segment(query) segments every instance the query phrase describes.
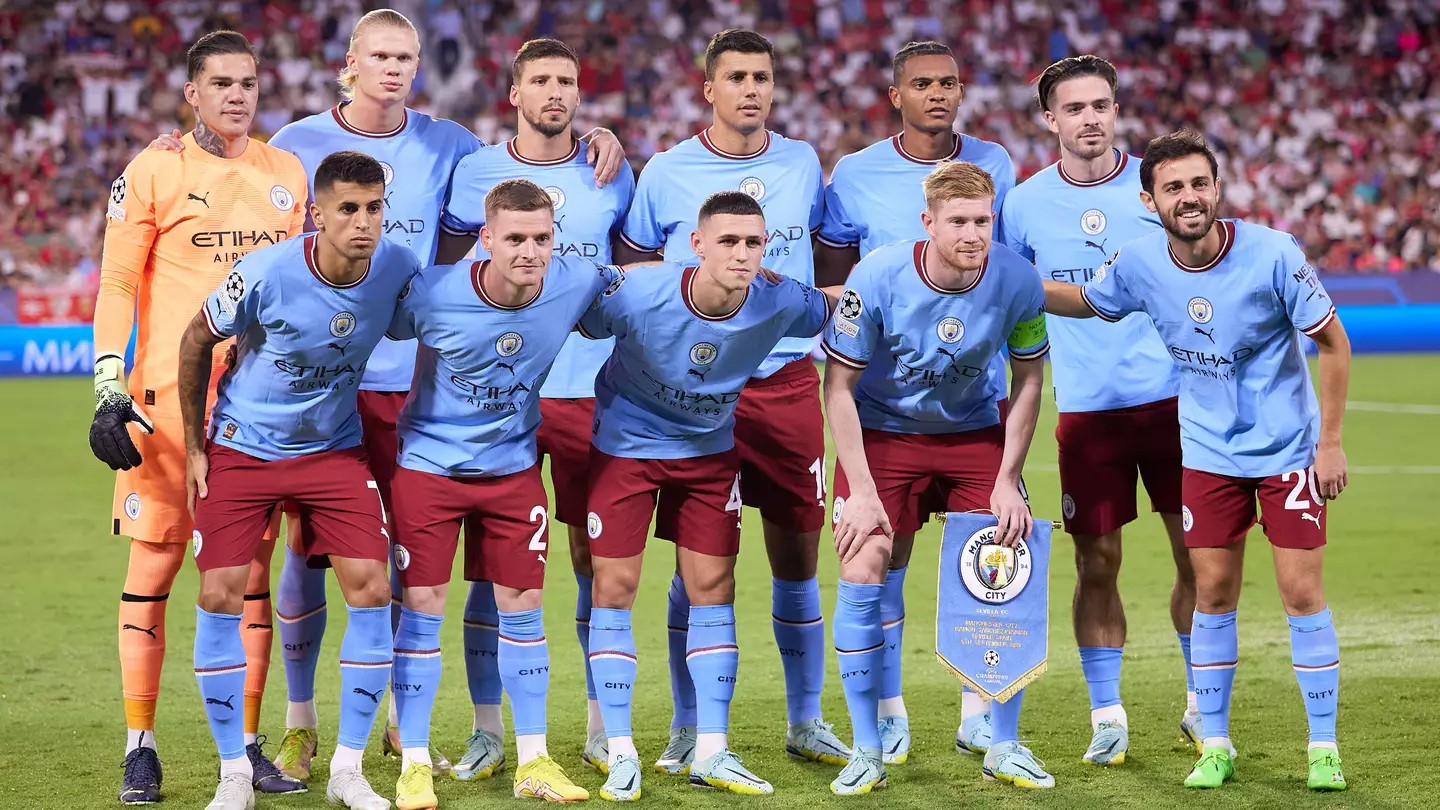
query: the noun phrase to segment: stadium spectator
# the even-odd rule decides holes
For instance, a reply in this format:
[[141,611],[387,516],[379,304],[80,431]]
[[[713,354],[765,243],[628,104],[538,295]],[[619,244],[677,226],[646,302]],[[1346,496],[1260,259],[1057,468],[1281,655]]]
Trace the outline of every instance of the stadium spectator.
[[[955,46],[967,88],[959,128],[1008,146],[1022,179],[1056,159],[1054,141],[1044,133],[1029,84],[1041,67],[1064,55],[1094,50],[1121,69],[1122,146],[1136,152],[1151,137],[1188,123],[1202,130],[1221,157],[1228,214],[1294,232],[1312,261],[1327,270],[1377,272],[1440,267],[1440,8],[1428,0],[1220,0],[1199,4],[1159,0],[1008,0],[489,0],[392,0],[391,4],[417,21],[427,39],[415,107],[456,119],[489,143],[511,135],[508,57],[528,37],[560,36],[585,59],[585,98],[578,122],[615,129],[640,167],[650,156],[694,134],[707,119],[698,57],[715,30],[748,25],[770,38],[778,48],[775,129],[815,144],[827,171],[839,157],[896,131],[898,120],[886,98],[890,54],[910,39],[936,38]],[[84,284],[97,258],[108,186],[133,153],[161,131],[191,126],[191,111],[174,103],[184,80],[182,48],[204,29],[235,27],[262,48],[265,101],[256,125],[261,135],[336,103],[336,76],[354,20],[380,3],[357,0],[299,0],[220,4],[189,0],[19,0],[0,13],[0,287]]]

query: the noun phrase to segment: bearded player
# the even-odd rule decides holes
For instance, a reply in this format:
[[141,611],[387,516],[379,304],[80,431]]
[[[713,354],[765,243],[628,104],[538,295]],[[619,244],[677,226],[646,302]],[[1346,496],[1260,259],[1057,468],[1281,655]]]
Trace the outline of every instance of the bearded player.
[[[303,229],[305,170],[293,156],[248,137],[258,98],[257,56],[246,38],[234,31],[219,31],[202,36],[189,50],[185,98],[196,114],[195,129],[183,137],[184,154],[148,149],[135,158],[111,187],[95,327],[97,407],[89,436],[94,453],[118,472],[115,494],[113,534],[132,538],[119,614],[119,643],[128,739],[120,801],[147,804],[160,800],[161,768],[155,746],[154,719],[165,647],[166,603],[194,526],[185,502],[185,459],[177,384],[177,348],[187,323],[205,299],[228,275],[234,262],[252,249],[280,242]],[[261,753],[257,734],[260,702],[270,655],[269,562],[274,537],[273,526],[250,568],[241,627],[248,673],[244,686],[244,752],[250,763],[254,789],[263,792],[303,792],[304,785],[279,773]],[[133,327],[138,326],[135,363],[126,387],[123,358]],[[212,359],[219,367],[223,352]]]

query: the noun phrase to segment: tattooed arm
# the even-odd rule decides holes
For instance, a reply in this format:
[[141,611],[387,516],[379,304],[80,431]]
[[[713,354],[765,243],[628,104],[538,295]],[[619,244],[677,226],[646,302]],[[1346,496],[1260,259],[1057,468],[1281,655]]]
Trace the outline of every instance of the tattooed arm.
[[210,379],[213,349],[222,340],[213,334],[203,310],[193,318],[182,337],[179,353],[178,385],[187,462],[186,483],[188,504],[193,518],[196,497],[203,498],[207,496],[206,479],[208,472],[208,463],[205,451],[206,402]]

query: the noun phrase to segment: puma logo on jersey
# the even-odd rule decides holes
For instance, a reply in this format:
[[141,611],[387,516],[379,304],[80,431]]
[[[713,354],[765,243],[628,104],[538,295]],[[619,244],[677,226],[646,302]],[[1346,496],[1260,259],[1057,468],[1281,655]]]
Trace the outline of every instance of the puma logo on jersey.
[[705,378],[709,371],[702,372],[694,368],[687,370],[687,376],[692,375],[698,377],[702,383],[705,382]]
[[1207,331],[1195,326],[1193,331],[1208,338],[1213,345],[1215,342],[1213,337],[1214,327]]
[[497,362],[496,367],[508,370],[514,377],[515,373],[514,365],[508,363],[502,362]]
[[207,192],[204,196],[198,196],[192,193],[187,194],[187,199],[201,202],[208,210],[208,194],[211,192]]
[[1098,250],[1108,258],[1108,254],[1105,249],[1105,244],[1109,241],[1107,239],[1098,244],[1090,240],[1086,240],[1085,246],[1094,248]]
[[342,357],[352,341],[346,341],[343,345],[332,342],[327,344],[327,347],[336,350]]
[[1316,525],[1317,529],[1321,529],[1320,514],[1319,512],[1312,516],[1309,512],[1301,512],[1301,520],[1308,520],[1312,522]]

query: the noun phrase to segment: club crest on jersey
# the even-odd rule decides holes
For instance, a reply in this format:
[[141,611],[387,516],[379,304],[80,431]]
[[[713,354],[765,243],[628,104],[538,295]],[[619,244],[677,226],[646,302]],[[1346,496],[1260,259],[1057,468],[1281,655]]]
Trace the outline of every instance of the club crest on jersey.
[[141,502],[138,494],[132,492],[126,498],[124,502],[124,510],[127,517],[132,521],[137,520],[141,511]]
[[840,521],[842,516],[845,503],[845,498],[837,496],[834,500],[834,504],[832,510],[832,524],[838,524]]
[[295,201],[293,194],[283,186],[277,185],[272,187],[270,194],[270,199],[277,209],[283,211],[287,211],[293,208]]
[[758,202],[763,199],[766,190],[763,182],[758,177],[750,176],[743,179],[738,186],[739,190],[751,197]]
[[709,365],[714,362],[718,355],[718,348],[715,344],[707,342],[702,342],[693,345],[689,353],[689,357],[692,363],[699,366]]
[[1213,307],[1209,301],[1202,297],[1195,297],[1190,299],[1187,305],[1188,312],[1193,321],[1199,324],[1205,324],[1211,321],[1214,313]]
[[507,332],[499,337],[496,342],[495,346],[497,353],[502,357],[511,357],[520,351],[523,345],[523,338],[518,332]]
[[192,556],[198,559],[203,547],[203,537],[201,532],[197,529],[192,531]]
[[411,557],[409,551],[403,545],[395,544],[392,551],[392,555],[395,566],[397,570],[403,571],[407,570],[410,564]]
[[839,317],[849,320],[853,320],[859,317],[863,310],[863,302],[858,292],[847,288],[843,292],[840,298],[837,310]]
[[948,344],[956,343],[962,339],[964,332],[964,325],[959,319],[952,317],[948,317],[941,320],[937,325],[936,332],[941,341]]
[[975,532],[965,543],[958,566],[962,582],[968,592],[977,599],[988,604],[1004,604],[1019,596],[1030,580],[1032,569],[1028,546],[1022,538],[1013,548],[1003,546],[997,541],[998,527],[990,526]]
[[589,512],[586,521],[586,528],[588,537],[593,540],[599,538],[603,530],[602,521],[596,512]]
[[356,326],[356,318],[354,314],[348,311],[342,311],[334,316],[330,323],[330,331],[333,336],[339,338],[346,338],[352,334]]
[[391,185],[394,179],[394,171],[392,166],[388,163],[384,161],[378,161],[382,169],[383,177],[383,181],[386,186]]
[[543,188],[545,192],[549,197],[555,210],[557,211],[563,207],[566,201],[566,197],[564,192],[560,187],[553,186]]
[[1193,528],[1194,522],[1193,514],[1192,513],[1188,506],[1182,506],[1182,527],[1183,531],[1188,533]]
[[1073,519],[1076,511],[1076,505],[1072,496],[1068,494],[1064,494],[1062,498],[1062,514],[1067,519]]
[[1081,228],[1088,235],[1097,235],[1105,229],[1107,222],[1105,214],[1101,211],[1097,209],[1090,209],[1083,213],[1081,219]]

